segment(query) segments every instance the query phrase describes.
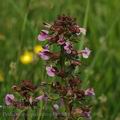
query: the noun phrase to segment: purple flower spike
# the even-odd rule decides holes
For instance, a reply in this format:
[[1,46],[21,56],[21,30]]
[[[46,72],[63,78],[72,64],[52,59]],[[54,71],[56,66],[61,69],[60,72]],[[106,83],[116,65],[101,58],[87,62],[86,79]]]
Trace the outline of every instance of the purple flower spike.
[[71,46],[70,42],[66,42],[64,48],[66,52],[66,53],[70,54],[72,51],[72,44]]
[[46,68],[46,69],[48,76],[54,77],[56,74],[56,70],[51,66],[47,67]]
[[44,60],[49,60],[50,57],[49,57],[47,53],[50,51],[48,50],[49,46],[47,44],[41,52],[40,51],[38,55]]
[[13,94],[7,94],[5,97],[5,101],[6,105],[12,105],[12,104],[15,99]]
[[95,94],[95,93],[93,88],[89,88],[85,90],[85,95],[88,96],[94,96]]
[[50,33],[46,30],[42,30],[40,34],[38,36],[38,40],[41,41],[45,41],[48,37],[48,33]]
[[88,58],[91,52],[89,48],[84,48],[86,49],[82,50],[81,55],[82,53],[83,58]]

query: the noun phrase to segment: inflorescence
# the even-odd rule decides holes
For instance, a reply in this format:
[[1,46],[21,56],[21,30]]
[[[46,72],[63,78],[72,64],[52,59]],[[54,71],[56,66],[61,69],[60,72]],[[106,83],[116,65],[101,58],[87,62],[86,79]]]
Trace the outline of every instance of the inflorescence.
[[[76,23],[76,19],[73,18],[69,16],[61,15],[63,16],[58,16],[58,17],[52,24],[46,23],[44,23],[44,25],[45,29],[41,31],[39,35],[38,36],[38,40],[41,42],[45,42],[46,44],[38,54],[39,57],[46,61],[46,72],[49,77],[55,77],[55,79],[49,84],[51,87],[53,94],[57,94],[59,96],[57,100],[55,102],[51,102],[52,109],[55,117],[56,119],[63,118],[67,120],[68,119],[74,119],[80,117],[84,117],[88,119],[92,118],[91,117],[91,106],[87,101],[88,98],[95,95],[94,90],[93,88],[89,88],[85,89],[82,88],[82,81],[79,76],[79,74],[75,72],[76,68],[82,65],[82,63],[79,57],[88,58],[91,52],[86,46],[84,50],[77,50],[75,46],[75,44],[79,43],[80,40],[78,39],[81,35],[86,35],[86,29],[85,29],[81,27]],[[6,104],[8,105],[12,105],[18,108],[23,108],[27,106],[31,106],[33,107],[41,100],[48,101],[46,102],[53,101],[53,100],[47,92],[37,97],[33,98],[29,92],[33,93],[36,88],[34,87],[30,81],[23,81],[20,86],[13,86],[13,89],[19,93],[19,94],[25,98],[24,101],[20,102],[16,101],[16,100],[13,94],[7,94],[5,98]],[[64,108],[64,115],[63,113],[60,108]],[[57,49],[53,50],[54,46]],[[44,83],[43,86],[48,84]],[[61,103],[56,103],[59,102]]]

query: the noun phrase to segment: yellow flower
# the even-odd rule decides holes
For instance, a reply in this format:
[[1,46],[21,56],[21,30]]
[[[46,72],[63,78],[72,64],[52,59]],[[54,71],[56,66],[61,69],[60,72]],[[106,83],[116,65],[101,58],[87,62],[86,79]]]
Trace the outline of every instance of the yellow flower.
[[20,59],[21,63],[26,64],[32,63],[33,61],[33,53],[28,51],[25,51],[20,57]]
[[37,54],[43,50],[43,47],[40,45],[36,45],[34,48],[34,52]]
[[0,82],[3,82],[4,80],[4,75],[2,71],[0,71]]

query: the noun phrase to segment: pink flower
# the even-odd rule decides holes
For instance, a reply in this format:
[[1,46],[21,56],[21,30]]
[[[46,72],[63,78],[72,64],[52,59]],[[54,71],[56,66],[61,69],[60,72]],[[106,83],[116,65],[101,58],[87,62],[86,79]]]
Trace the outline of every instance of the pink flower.
[[45,93],[44,95],[41,95],[35,98],[36,101],[39,102],[37,101],[42,101],[42,100],[46,102],[48,101],[48,97]]
[[37,54],[44,60],[49,60],[50,57],[49,56],[47,53],[49,53],[49,48],[48,50],[49,46],[46,45],[42,51]]
[[37,97],[34,99],[40,101],[44,99],[44,95],[42,95]]
[[89,49],[90,48],[85,48],[85,49],[81,51],[81,53],[83,57],[84,58],[88,58],[91,52]]
[[72,46],[70,42],[66,42],[64,48],[66,52],[66,53],[70,54],[72,51]]
[[91,118],[91,111],[83,111],[82,114],[83,117],[90,120]]
[[42,30],[40,34],[38,36],[38,40],[41,41],[45,41],[48,37],[48,33],[50,33],[46,30]]
[[5,101],[6,105],[12,105],[15,100],[14,95],[12,94],[7,94],[5,97]]
[[88,96],[94,96],[95,94],[95,93],[93,88],[89,88],[85,90],[85,95]]
[[54,68],[51,66],[47,67],[46,68],[46,69],[48,76],[53,77],[56,75],[56,71],[55,68]]
[[65,42],[63,36],[61,36],[58,41],[57,41],[59,45],[63,45]]

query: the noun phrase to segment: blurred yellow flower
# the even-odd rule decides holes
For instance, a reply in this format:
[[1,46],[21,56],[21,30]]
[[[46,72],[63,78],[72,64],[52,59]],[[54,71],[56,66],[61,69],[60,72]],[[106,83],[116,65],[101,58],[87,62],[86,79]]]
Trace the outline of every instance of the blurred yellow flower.
[[33,61],[33,53],[28,51],[25,51],[20,57],[20,59],[21,63],[26,64],[32,63]]
[[4,34],[0,33],[0,40],[5,40],[5,38],[6,38]]
[[4,80],[4,75],[2,71],[0,71],[0,82],[3,82]]
[[40,45],[36,45],[34,48],[34,52],[37,54],[43,50],[43,47]]

